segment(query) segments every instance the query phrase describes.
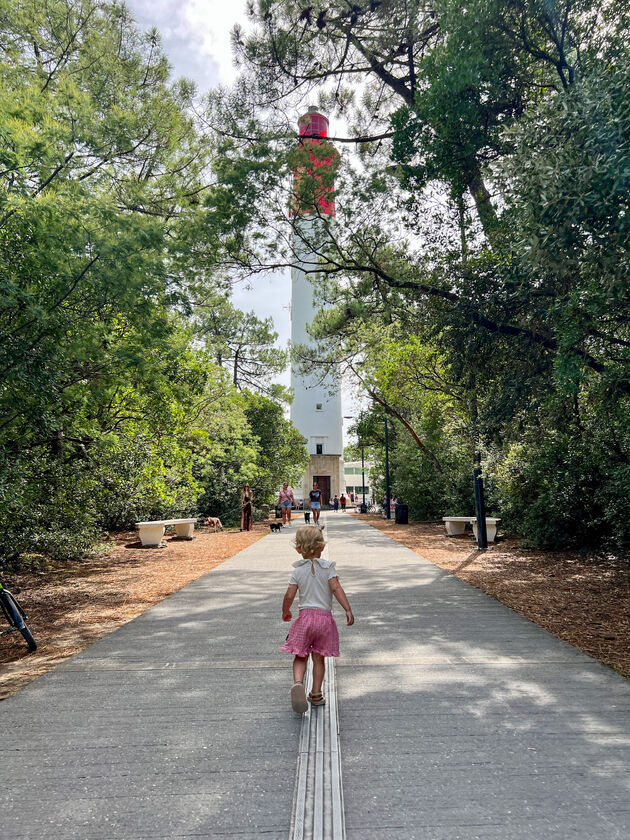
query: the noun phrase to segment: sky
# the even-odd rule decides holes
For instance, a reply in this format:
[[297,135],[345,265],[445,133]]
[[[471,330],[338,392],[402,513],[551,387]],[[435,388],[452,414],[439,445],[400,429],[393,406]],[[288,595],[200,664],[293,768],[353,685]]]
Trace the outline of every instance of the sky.
[[161,32],[164,49],[170,61],[176,76],[185,76],[195,81],[201,90],[220,84],[228,84],[234,79],[235,73],[231,55],[230,32],[235,23],[245,23],[245,0],[233,0],[229,2],[222,0],[127,0],[127,4],[138,24],[143,29],[155,27]]
[[[175,77],[186,77],[194,81],[201,92],[219,84],[228,85],[234,80],[237,72],[232,61],[230,34],[235,23],[246,24],[246,0],[154,0],[127,0],[127,5],[141,29],[157,28],[161,33],[163,49],[169,60]],[[243,311],[254,311],[259,318],[272,317],[281,343],[285,346],[290,337],[290,277],[288,272],[255,278],[249,288],[239,284],[234,288],[233,303]],[[357,410],[352,404],[351,397],[344,389],[344,414],[354,414]],[[285,385],[290,385],[290,375],[288,369],[286,375],[278,380]],[[345,420],[345,428],[352,421]]]
[[[163,48],[171,64],[176,77],[184,76],[196,82],[199,90],[204,91],[219,84],[229,85],[237,75],[232,60],[230,33],[235,23],[245,23],[245,0],[234,0],[230,3],[223,0],[127,0],[127,4],[141,29],[157,28],[161,32]],[[290,298],[290,279],[288,272],[281,275],[255,278],[251,286],[237,285],[234,290],[233,302],[237,307],[246,311],[254,311],[258,317],[272,317],[281,342],[285,345],[290,337],[290,316],[288,306]],[[288,374],[283,384],[289,385]]]

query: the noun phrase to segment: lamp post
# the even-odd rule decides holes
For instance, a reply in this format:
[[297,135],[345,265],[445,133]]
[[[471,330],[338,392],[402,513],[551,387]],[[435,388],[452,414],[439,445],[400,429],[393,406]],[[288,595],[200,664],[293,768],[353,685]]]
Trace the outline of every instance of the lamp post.
[[481,463],[481,452],[475,452],[474,473],[474,483],[477,531],[477,538],[478,550],[487,550],[488,545],[485,512],[485,504],[483,482]]
[[391,496],[390,491],[389,468],[388,437],[388,427],[387,416],[385,415],[384,423],[385,439],[385,468],[386,490],[386,518],[391,520]]
[[[361,451],[362,487],[362,498],[361,513],[367,513],[367,508],[365,494],[365,476],[364,453],[364,445],[362,441],[360,444]],[[356,420],[356,418],[352,416],[344,415],[344,419]]]
[[366,511],[365,488],[364,463],[364,447],[361,443],[361,453],[362,475],[362,512],[365,513]]
[[[389,465],[388,425],[387,415],[384,419],[385,445],[385,469],[386,491],[386,518],[391,520],[391,493],[390,488]],[[363,499],[362,508],[362,512],[366,512],[365,491],[364,462],[364,448],[362,443],[361,445],[362,467],[362,493]],[[344,419],[356,419],[350,416],[344,416]]]

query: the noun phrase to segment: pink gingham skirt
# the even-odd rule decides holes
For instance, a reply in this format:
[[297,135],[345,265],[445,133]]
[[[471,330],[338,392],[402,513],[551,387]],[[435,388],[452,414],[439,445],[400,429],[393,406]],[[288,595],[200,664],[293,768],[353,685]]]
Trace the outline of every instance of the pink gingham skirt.
[[281,649],[286,652],[301,657],[306,657],[312,652],[318,653],[323,656],[339,657],[339,636],[337,627],[331,611],[305,608],[300,611],[298,617],[292,624],[286,641]]

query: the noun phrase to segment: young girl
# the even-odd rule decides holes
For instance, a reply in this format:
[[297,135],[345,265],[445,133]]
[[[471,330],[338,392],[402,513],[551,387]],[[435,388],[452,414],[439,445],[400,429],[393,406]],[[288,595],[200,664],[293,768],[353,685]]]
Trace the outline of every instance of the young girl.
[[[332,595],[336,598],[346,613],[348,627],[354,623],[354,617],[346,595],[338,580],[334,562],[320,559],[325,543],[320,527],[303,526],[298,529],[295,540],[295,548],[302,558],[293,564],[294,570],[282,603],[282,619],[287,622],[292,619],[291,606],[299,591],[299,615],[291,627],[283,650],[294,655],[293,670],[294,683],[291,689],[291,701],[294,711],[302,715],[308,708],[308,700],[313,705],[323,705],[325,701],[321,690],[325,672],[324,656],[339,656],[339,639],[337,627],[332,614]],[[309,653],[313,661],[313,681],[312,690],[307,699],[303,683]]]

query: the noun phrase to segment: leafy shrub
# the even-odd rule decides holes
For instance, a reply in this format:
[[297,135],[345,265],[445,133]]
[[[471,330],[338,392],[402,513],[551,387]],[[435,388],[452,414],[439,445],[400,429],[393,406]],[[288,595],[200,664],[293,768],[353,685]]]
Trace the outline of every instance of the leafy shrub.
[[100,530],[94,499],[94,484],[89,474],[76,463],[65,464],[33,454],[29,458],[25,457],[10,463],[5,462],[0,478],[0,511],[4,525],[0,538],[0,552],[4,555],[19,551],[45,555],[53,559],[73,559],[84,555],[96,541]]
[[174,517],[195,512],[199,486],[190,473],[190,453],[172,443],[139,439],[122,441],[111,439],[88,459],[60,460],[43,453],[32,451],[15,459],[5,460],[0,475],[0,513],[5,526],[0,536],[0,552],[5,555],[18,551],[44,555],[54,560],[68,560],[82,557],[92,549],[104,529],[130,527],[139,519]]
[[537,547],[556,549],[569,547],[622,548],[630,543],[630,469],[626,463],[620,463],[597,431],[593,428],[580,432],[570,425],[563,429],[548,429],[536,439],[529,434],[525,443],[513,445],[497,471],[497,482],[504,527],[523,536],[527,544]]

